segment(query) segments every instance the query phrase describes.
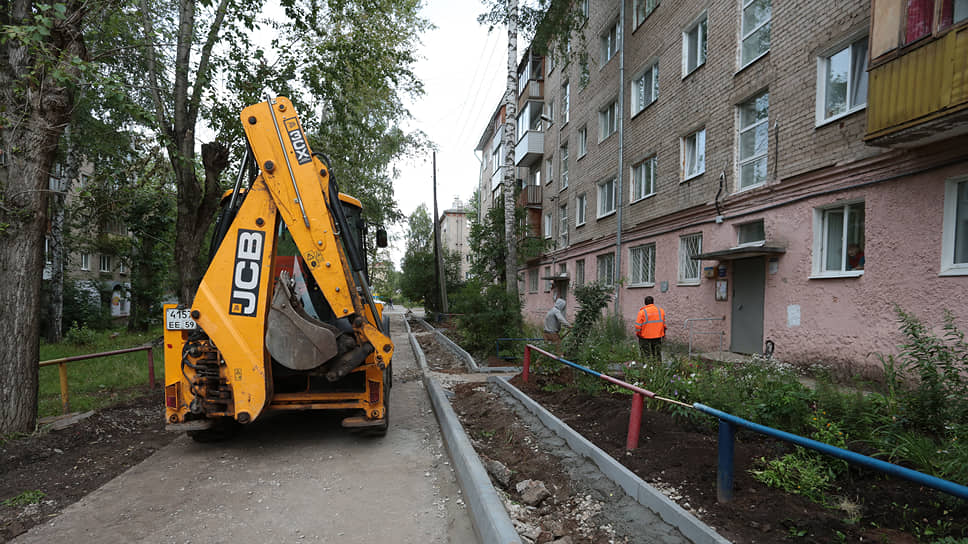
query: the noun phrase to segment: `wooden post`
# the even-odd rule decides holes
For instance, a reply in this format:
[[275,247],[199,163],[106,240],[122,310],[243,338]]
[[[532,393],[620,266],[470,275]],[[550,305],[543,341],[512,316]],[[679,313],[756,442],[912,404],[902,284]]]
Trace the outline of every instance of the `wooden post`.
[[69,413],[69,398],[66,362],[62,362],[58,364],[59,370],[60,384],[62,403],[62,413],[65,414]]

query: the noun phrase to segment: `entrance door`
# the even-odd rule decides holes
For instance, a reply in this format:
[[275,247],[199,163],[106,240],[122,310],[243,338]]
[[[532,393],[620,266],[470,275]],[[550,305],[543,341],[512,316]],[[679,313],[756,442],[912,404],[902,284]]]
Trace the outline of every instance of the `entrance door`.
[[763,334],[765,275],[765,260],[761,257],[757,258],[742,259],[733,261],[733,293],[731,305],[731,352],[747,354],[763,353]]

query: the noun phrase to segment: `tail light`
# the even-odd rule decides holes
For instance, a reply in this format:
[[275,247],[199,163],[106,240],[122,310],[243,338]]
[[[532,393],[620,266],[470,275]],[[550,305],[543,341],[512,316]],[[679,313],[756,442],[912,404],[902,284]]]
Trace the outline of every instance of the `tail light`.
[[173,409],[177,409],[180,404],[180,391],[179,384],[174,384],[166,385],[165,389],[166,407]]
[[379,402],[380,398],[380,383],[376,381],[368,381],[369,395],[369,399],[371,404],[375,404]]

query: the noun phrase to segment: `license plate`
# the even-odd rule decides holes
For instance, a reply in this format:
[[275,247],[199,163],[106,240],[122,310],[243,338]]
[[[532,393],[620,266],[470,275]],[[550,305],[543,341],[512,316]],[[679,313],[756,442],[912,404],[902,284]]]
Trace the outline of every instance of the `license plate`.
[[197,324],[191,317],[191,310],[187,309],[167,309],[165,314],[166,330],[192,330],[197,329]]

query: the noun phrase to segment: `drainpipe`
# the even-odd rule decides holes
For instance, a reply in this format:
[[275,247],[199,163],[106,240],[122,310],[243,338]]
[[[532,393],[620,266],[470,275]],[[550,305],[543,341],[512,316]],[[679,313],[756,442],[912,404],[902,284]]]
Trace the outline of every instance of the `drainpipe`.
[[[621,270],[622,254],[623,199],[624,191],[623,185],[624,171],[624,99],[625,47],[626,43],[625,30],[625,4],[624,0],[620,5],[619,31],[620,35],[619,62],[618,126],[618,173],[616,185],[616,204],[617,210],[616,217],[617,221],[615,270],[618,274]],[[620,282],[615,282],[615,314],[621,316],[621,286]]]

